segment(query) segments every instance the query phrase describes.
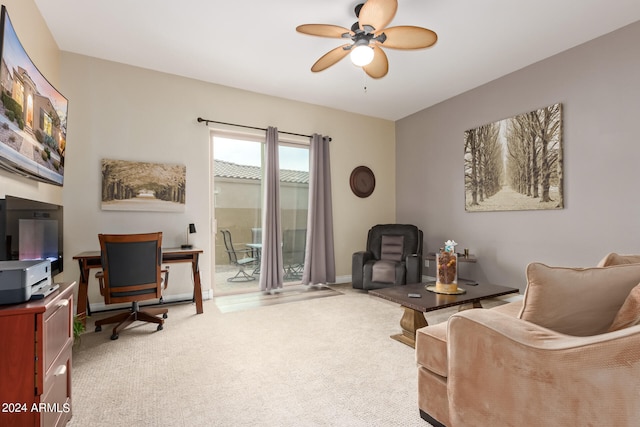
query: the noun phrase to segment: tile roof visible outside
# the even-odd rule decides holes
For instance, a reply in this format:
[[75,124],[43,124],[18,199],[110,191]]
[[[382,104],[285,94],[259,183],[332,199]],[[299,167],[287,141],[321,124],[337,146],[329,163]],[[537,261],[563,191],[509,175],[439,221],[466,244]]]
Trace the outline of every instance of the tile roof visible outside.
[[[260,180],[262,176],[261,168],[257,166],[241,165],[229,162],[218,160],[214,160],[214,176],[218,177],[255,180]],[[286,170],[280,169],[280,181],[282,182],[299,183],[308,184],[309,180],[309,173],[305,171]]]

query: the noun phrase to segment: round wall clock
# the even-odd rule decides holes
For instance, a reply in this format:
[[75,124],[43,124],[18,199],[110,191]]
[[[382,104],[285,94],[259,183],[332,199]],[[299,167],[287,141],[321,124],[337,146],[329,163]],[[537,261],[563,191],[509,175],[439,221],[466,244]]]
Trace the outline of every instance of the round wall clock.
[[375,177],[373,172],[368,167],[364,166],[357,166],[352,172],[350,178],[350,185],[353,192],[356,196],[363,198],[370,196],[373,192],[375,188]]

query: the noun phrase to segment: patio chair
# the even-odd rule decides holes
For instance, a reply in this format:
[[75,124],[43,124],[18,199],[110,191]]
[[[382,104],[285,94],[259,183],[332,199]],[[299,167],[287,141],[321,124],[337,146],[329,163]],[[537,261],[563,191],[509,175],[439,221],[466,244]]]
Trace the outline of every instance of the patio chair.
[[231,234],[229,230],[224,229],[220,232],[222,233],[226,251],[228,255],[230,264],[234,265],[238,267],[238,271],[236,275],[227,279],[228,282],[245,282],[252,281],[256,279],[252,274],[248,274],[245,270],[246,267],[252,267],[256,262],[256,258],[251,256],[252,249],[242,249],[238,250],[234,248]]
[[284,230],[283,237],[283,248],[284,276],[284,280],[290,281],[302,279],[306,245],[306,229],[292,229],[290,230]]

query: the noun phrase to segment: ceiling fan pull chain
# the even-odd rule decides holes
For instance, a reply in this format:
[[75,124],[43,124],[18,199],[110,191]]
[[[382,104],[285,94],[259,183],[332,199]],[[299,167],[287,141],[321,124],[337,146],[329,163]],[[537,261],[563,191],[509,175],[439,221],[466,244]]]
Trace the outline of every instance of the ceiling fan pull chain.
[[365,73],[363,80],[363,90],[366,95],[367,93],[367,76]]

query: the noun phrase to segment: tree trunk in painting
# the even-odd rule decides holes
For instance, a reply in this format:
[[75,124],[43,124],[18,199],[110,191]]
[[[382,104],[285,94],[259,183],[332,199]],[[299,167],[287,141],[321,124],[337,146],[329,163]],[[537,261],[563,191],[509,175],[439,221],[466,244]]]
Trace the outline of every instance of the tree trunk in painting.
[[[563,157],[561,139],[562,125],[561,104],[557,104],[472,129],[465,132],[465,204],[469,210],[500,210],[551,209],[563,207],[563,176],[562,165]],[[542,206],[533,205],[534,200]]]
[[142,162],[133,162],[105,159],[102,163],[102,202],[140,197],[154,198],[160,200],[185,204],[186,169],[184,165],[148,163]]

